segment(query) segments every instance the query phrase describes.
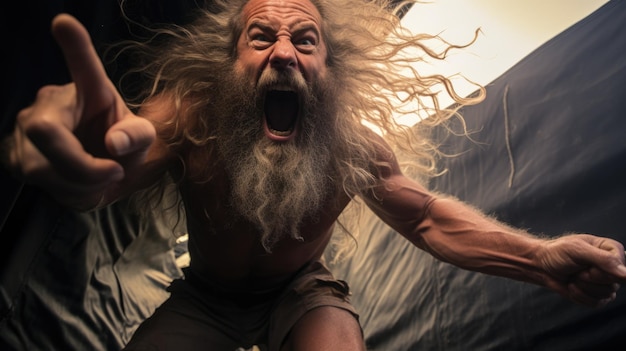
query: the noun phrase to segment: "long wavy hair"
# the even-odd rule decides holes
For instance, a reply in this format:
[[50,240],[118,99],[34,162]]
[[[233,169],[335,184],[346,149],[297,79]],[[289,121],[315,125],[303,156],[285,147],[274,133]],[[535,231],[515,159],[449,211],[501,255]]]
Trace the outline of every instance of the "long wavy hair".
[[[454,45],[434,35],[413,33],[402,27],[399,15],[409,7],[418,5],[417,1],[365,0],[311,0],[322,16],[322,34],[328,50],[327,64],[329,72],[340,88],[332,92],[341,103],[337,104],[339,118],[334,120],[338,129],[351,130],[341,142],[335,166],[342,187],[351,196],[360,194],[370,186],[374,186],[378,178],[373,170],[390,166],[376,154],[386,148],[364,128],[374,130],[400,155],[405,155],[412,174],[427,177],[437,173],[438,146],[430,137],[429,132],[434,126],[443,125],[452,118],[462,119],[457,110],[464,105],[479,103],[484,97],[484,89],[477,85],[477,93],[469,97],[460,96],[455,90],[451,79],[442,75],[421,75],[414,66],[426,59],[444,60],[450,50],[472,44]],[[231,72],[237,56],[236,43],[244,28],[242,9],[248,0],[214,0],[208,7],[197,9],[196,20],[185,26],[168,25],[150,29],[151,36],[145,41],[135,41],[121,50],[135,63],[121,81],[120,90],[131,106],[138,107],[147,99],[165,91],[176,108],[171,118],[158,128],[162,137],[173,150],[184,150],[188,145],[202,146],[208,157],[214,150],[210,147],[216,137],[213,120],[205,114],[213,93],[220,88],[221,72]],[[442,89],[456,102],[453,106],[440,106],[438,95]],[[420,116],[421,122],[411,126],[400,123],[398,118],[409,115]],[[200,182],[210,180],[212,173],[208,170],[202,174],[186,175]],[[433,40],[444,43],[445,48],[439,51],[431,49]],[[138,88],[137,82],[144,84]]]

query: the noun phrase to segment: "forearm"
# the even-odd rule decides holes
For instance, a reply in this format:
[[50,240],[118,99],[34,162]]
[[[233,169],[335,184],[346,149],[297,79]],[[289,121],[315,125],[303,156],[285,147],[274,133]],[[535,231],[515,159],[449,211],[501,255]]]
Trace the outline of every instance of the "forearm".
[[586,234],[566,235],[551,239],[544,239],[507,225],[485,215],[469,205],[455,199],[432,194],[419,184],[396,172],[385,179],[383,183],[364,198],[371,209],[385,222],[415,245],[441,260],[465,269],[514,279],[544,286],[578,303],[593,306],[601,306],[614,299],[620,283],[626,282],[626,267],[624,263],[624,246],[615,240]]
[[508,226],[484,215],[471,207],[456,200],[444,198],[438,198],[430,202],[424,213],[423,219],[412,228],[402,234],[413,243],[439,259],[465,269],[481,272],[544,285],[547,275],[537,262],[536,255],[542,246],[543,240]]
[[545,241],[520,230],[515,229],[486,216],[469,205],[455,199],[434,195],[418,184],[401,177],[392,177],[385,185],[384,189],[379,189],[377,195],[368,198],[368,204],[380,218],[415,245],[443,261],[465,269],[545,285],[548,273],[541,268],[541,261],[535,257]]

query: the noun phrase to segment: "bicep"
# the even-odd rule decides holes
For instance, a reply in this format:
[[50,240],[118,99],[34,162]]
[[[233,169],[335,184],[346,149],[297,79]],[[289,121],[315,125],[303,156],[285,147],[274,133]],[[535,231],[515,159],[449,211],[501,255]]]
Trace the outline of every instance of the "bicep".
[[397,159],[390,146],[378,135],[372,133],[372,138],[376,138],[377,151],[373,166],[373,174],[378,178],[378,184],[361,195],[369,208],[388,225],[405,237],[413,237],[417,226],[423,220],[434,197],[425,187],[415,180],[403,174]]

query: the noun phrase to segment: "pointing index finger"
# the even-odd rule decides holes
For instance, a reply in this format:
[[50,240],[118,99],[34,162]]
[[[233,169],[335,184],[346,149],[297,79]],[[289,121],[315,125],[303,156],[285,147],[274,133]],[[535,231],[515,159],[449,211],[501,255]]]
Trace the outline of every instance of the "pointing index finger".
[[59,14],[52,20],[52,33],[62,50],[69,70],[77,89],[79,96],[79,103],[83,103],[84,113],[88,115],[93,115],[111,105],[114,98],[113,94],[114,88],[110,82],[103,65],[94,47],[89,34],[85,27],[75,18],[68,14]]

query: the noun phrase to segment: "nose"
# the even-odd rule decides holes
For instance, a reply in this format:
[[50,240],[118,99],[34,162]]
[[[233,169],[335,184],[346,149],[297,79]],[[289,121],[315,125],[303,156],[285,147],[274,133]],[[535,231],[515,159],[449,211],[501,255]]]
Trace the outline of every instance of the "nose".
[[296,50],[293,44],[289,38],[279,38],[274,45],[274,49],[271,54],[269,60],[272,67],[276,69],[297,69],[298,63],[296,54]]

